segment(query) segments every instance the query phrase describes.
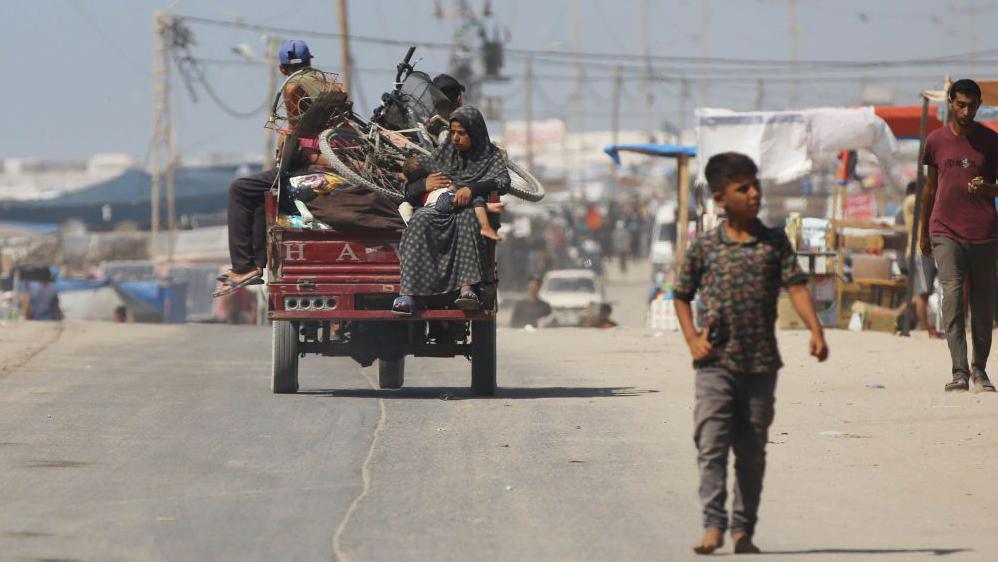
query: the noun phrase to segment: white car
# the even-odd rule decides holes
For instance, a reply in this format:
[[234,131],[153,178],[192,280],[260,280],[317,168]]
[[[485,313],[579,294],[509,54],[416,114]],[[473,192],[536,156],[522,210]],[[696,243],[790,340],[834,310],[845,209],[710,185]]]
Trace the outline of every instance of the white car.
[[538,297],[548,303],[552,307],[551,325],[566,326],[580,326],[585,321],[589,307],[594,303],[599,304],[605,301],[604,287],[601,280],[593,271],[585,269],[551,270],[544,275]]
[[654,218],[651,237],[650,260],[655,270],[667,270],[672,264],[677,233],[676,216],[676,206],[672,204],[665,204],[658,209]]

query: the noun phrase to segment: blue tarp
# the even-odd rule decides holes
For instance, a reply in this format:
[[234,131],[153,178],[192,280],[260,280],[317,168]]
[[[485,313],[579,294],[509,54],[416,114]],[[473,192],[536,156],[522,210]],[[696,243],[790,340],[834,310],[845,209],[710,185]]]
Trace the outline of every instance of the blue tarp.
[[182,323],[186,321],[186,283],[167,283],[155,280],[145,281],[118,281],[112,283],[119,296],[128,308],[137,312],[158,314],[165,323]]
[[620,164],[619,152],[631,152],[654,156],[667,157],[676,157],[682,155],[692,157],[696,156],[696,147],[692,146],[656,144],[647,143],[645,144],[634,144],[610,145],[604,148],[604,152],[608,154],[616,164]]
[[51,285],[57,292],[61,292],[85,290],[91,290],[106,286],[110,284],[109,280],[97,279],[60,279]]
[[[131,168],[118,176],[96,184],[46,200],[0,201],[0,221],[58,224],[70,219],[79,219],[92,227],[129,221],[145,224],[149,222],[151,213],[151,177],[147,172]],[[247,166],[220,166],[200,168],[178,168],[175,173],[176,215],[220,212],[227,208],[228,187],[233,180],[240,176],[258,172],[259,165]],[[161,190],[161,197],[165,197],[165,185]],[[166,208],[165,200],[161,206],[161,213]]]

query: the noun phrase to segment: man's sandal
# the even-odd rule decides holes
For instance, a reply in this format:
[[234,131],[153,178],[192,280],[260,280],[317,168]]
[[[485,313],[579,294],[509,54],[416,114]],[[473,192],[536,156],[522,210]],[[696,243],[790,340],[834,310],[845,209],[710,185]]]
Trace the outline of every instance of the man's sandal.
[[969,390],[969,382],[967,378],[960,377],[962,378],[957,378],[950,382],[945,385],[944,390],[947,392],[952,392],[956,391],[958,392],[965,391]]
[[263,284],[263,272],[257,269],[253,274],[237,282],[233,282],[231,276],[227,276],[225,281],[223,281],[221,287],[212,293],[213,299],[231,294],[241,288],[246,286]]

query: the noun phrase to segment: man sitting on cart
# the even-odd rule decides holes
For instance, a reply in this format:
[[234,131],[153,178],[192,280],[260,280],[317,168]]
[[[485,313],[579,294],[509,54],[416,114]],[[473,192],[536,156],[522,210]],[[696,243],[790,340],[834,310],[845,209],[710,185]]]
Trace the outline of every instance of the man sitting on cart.
[[[221,287],[214,293],[215,297],[224,296],[244,286],[263,283],[262,276],[267,263],[266,240],[265,197],[278,179],[278,169],[272,168],[253,175],[237,179],[230,185],[227,221],[229,250],[232,267],[230,271],[220,277]],[[279,51],[280,71],[287,79],[281,92],[289,126],[292,130],[315,98],[329,91],[343,91],[342,86],[329,78],[327,74],[311,67],[312,56],[308,45],[303,40],[287,40],[281,44]],[[313,162],[319,158],[318,139],[298,139],[300,162]],[[282,131],[279,141],[278,153],[282,149],[286,132]]]

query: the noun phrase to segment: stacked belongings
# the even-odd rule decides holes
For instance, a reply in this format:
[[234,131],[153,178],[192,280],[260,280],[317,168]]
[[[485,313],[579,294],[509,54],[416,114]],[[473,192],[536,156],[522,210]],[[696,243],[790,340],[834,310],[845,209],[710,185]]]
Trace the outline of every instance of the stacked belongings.
[[[295,170],[283,185],[282,196],[292,205],[282,205],[283,210],[292,211],[278,217],[278,225],[286,227],[332,229],[346,231],[400,229],[405,227],[395,203],[383,195],[361,186],[353,185],[335,172],[321,154],[310,149],[300,149],[295,162],[288,168]],[[344,92],[332,91],[317,97],[295,127],[292,136],[299,138],[314,138],[328,128],[352,128],[348,118],[352,111],[350,102]]]

